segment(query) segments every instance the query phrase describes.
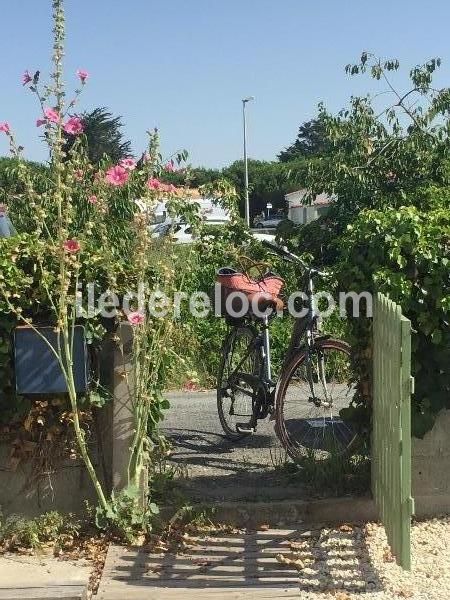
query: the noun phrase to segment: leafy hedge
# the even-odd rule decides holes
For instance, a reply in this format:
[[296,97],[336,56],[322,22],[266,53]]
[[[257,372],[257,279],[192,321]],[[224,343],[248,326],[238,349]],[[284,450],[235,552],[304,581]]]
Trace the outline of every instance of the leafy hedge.
[[[412,427],[414,436],[421,437],[431,428],[438,412],[443,408],[450,408],[450,328],[449,324],[450,296],[450,211],[446,208],[429,211],[421,211],[415,207],[403,207],[384,211],[363,211],[348,229],[347,233],[339,242],[340,254],[337,271],[340,286],[344,289],[359,291],[382,291],[401,306],[404,314],[411,320],[413,329],[412,346],[412,366],[416,382],[412,410]],[[351,321],[359,368],[363,382],[370,382],[371,362],[371,326],[367,319],[353,319]],[[361,404],[370,405],[370,386],[362,385]]]

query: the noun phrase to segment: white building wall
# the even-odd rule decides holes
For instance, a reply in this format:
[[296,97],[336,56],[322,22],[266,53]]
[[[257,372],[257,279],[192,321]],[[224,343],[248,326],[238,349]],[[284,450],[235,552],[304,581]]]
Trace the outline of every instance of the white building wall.
[[[326,212],[328,205],[323,203],[315,205],[307,205],[303,204],[304,197],[307,193],[307,189],[303,189],[285,195],[288,206],[288,218],[297,224],[306,224],[313,221]],[[320,196],[321,200],[324,196]]]

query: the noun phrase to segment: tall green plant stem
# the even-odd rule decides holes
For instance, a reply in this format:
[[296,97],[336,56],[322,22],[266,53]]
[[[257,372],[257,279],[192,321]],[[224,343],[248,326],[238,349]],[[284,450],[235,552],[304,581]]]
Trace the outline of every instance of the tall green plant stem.
[[[63,203],[64,199],[62,173],[64,169],[62,145],[63,141],[61,119],[57,125],[52,142],[52,162],[54,170],[54,194],[57,207],[57,241],[59,248],[60,270],[60,290],[58,308],[58,352],[59,362],[66,380],[73,417],[73,424],[76,440],[83,460],[98,497],[101,506],[105,511],[109,505],[102,486],[89,456],[84,432],[80,424],[78,402],[73,373],[73,344],[76,310],[73,306],[70,320],[68,290],[71,278],[70,269],[67,268],[64,244],[67,234],[67,230],[64,218]],[[54,40],[53,65],[54,65],[53,78],[57,112],[62,117],[64,109],[63,63],[65,31],[64,4],[63,0],[53,0]],[[78,269],[75,275],[75,281],[78,282]]]

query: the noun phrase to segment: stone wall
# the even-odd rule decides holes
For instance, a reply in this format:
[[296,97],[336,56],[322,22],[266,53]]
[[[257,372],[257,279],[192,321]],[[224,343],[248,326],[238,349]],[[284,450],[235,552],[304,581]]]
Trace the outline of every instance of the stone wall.
[[428,516],[446,513],[450,513],[450,410],[442,410],[439,414],[432,430],[427,433],[422,440],[413,438],[412,443],[412,494],[415,499],[416,511],[416,516]]
[[0,510],[3,515],[18,514],[29,516],[34,516],[46,511],[57,510],[64,513],[72,512],[80,513],[84,510],[86,500],[95,505],[96,501],[94,490],[84,465],[77,461],[68,460],[58,464],[52,472],[38,474],[33,471],[32,463],[29,461],[21,463],[15,469],[11,468],[9,457],[11,450],[10,445],[0,444]]
[[[132,381],[130,370],[130,360],[132,345],[132,328],[127,324],[122,324],[118,330],[106,336],[100,358],[101,382],[111,392],[112,398],[103,408],[97,409],[94,415],[96,425],[90,441],[90,454],[98,475],[108,493],[113,487],[117,490],[126,485],[130,442],[133,435],[133,417],[130,401],[130,388]],[[67,460],[55,465],[51,473],[43,473],[36,477],[31,462],[22,462],[15,470],[10,467],[10,456],[11,448],[9,444],[0,444],[0,513],[7,515],[13,513],[31,516],[50,510],[80,513],[84,511],[86,500],[95,505],[97,501],[95,492],[85,467],[81,460]],[[128,385],[124,377],[124,368],[128,373]]]

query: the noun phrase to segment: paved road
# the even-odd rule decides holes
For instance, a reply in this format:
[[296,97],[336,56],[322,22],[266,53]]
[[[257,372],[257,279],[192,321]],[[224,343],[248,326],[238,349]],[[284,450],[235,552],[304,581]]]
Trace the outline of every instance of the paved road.
[[286,485],[286,475],[275,472],[273,467],[285,461],[285,455],[273,431],[273,423],[266,420],[259,423],[257,433],[235,444],[224,438],[217,413],[215,392],[176,392],[167,394],[171,406],[163,423],[162,432],[173,442],[174,450],[171,460],[183,470],[187,472],[187,477],[181,479],[179,484],[184,493],[193,500],[262,500],[292,498],[299,498],[299,485]]

